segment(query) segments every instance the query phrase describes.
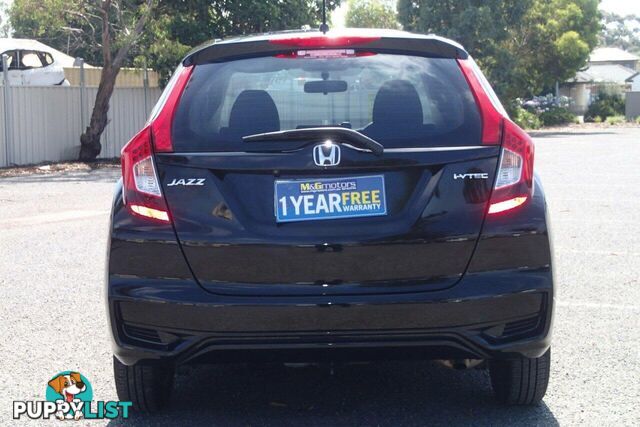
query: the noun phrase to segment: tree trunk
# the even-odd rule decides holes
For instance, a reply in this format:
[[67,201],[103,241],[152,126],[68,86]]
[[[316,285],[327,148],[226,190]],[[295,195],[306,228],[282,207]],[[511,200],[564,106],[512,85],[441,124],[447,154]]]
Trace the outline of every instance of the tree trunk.
[[122,45],[118,50],[114,58],[112,58],[112,50],[111,29],[109,21],[109,12],[111,5],[111,0],[102,0],[100,10],[102,17],[102,43],[103,65],[100,81],[89,125],[80,138],[81,146],[78,160],[85,161],[94,161],[101,151],[100,138],[108,122],[109,103],[114,89],[117,76],[132,46],[143,31],[145,23],[154,4],[154,0],[146,0],[146,8],[138,19],[133,30],[121,41]]
[[101,145],[100,138],[108,122],[108,116],[109,104],[115,85],[116,78],[121,68],[107,67],[103,67],[101,74],[101,78],[96,97],[89,125],[80,138],[81,144],[79,160],[84,161],[94,161],[101,151]]

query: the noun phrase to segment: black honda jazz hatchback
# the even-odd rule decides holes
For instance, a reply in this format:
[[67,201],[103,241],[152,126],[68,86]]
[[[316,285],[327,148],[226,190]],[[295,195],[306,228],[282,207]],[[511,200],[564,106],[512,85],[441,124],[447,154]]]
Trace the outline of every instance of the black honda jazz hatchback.
[[108,309],[113,340],[115,380],[119,397],[143,411],[157,411],[167,404],[177,364],[238,361],[357,361],[377,359],[434,359],[452,367],[487,368],[497,400],[509,404],[535,404],[543,398],[548,384],[554,292],[550,243],[544,192],[533,170],[534,149],[531,138],[511,121],[485,77],[463,47],[445,38],[395,31],[340,30],[275,33],[214,42],[199,47],[183,59],[152,112],[147,125],[122,149],[122,176],[113,201],[107,271]]

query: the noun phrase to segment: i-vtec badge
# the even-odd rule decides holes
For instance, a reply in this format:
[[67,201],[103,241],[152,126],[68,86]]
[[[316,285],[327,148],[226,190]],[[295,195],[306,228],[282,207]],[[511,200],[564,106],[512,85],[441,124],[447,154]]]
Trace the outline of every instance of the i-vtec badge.
[[454,179],[488,179],[488,173],[468,173],[460,174],[454,173],[453,175]]
[[166,185],[168,186],[204,186],[205,179],[204,178],[198,179],[192,178],[190,179],[172,179],[174,180],[170,183]]

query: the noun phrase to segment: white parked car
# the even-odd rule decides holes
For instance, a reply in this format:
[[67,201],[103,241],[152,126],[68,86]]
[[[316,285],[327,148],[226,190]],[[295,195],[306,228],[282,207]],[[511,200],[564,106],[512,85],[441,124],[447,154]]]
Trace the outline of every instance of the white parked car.
[[[8,81],[11,86],[40,86],[63,85],[68,86],[69,82],[65,77],[63,66],[54,55],[59,52],[34,40],[22,39],[0,39],[0,54],[7,55],[8,71]],[[4,72],[0,73],[0,82],[4,85]],[[2,63],[0,59],[0,70],[2,70]]]

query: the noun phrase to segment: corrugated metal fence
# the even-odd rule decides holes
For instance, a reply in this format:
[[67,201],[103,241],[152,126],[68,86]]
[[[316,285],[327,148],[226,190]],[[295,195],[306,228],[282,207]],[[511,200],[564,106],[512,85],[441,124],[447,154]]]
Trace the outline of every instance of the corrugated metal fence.
[[[83,114],[85,127],[89,120],[98,88],[50,86],[45,87],[15,86],[0,89],[0,167],[6,166],[32,164],[47,161],[75,160],[78,156],[80,145],[79,139],[82,132]],[[111,99],[108,116],[109,122],[102,136],[102,145],[101,158],[117,157],[122,147],[144,124],[150,110],[160,96],[161,90],[157,88],[116,88]],[[7,120],[12,124],[9,128],[9,136],[5,130]],[[80,100],[84,92],[84,100]]]

